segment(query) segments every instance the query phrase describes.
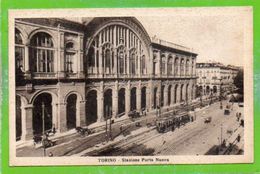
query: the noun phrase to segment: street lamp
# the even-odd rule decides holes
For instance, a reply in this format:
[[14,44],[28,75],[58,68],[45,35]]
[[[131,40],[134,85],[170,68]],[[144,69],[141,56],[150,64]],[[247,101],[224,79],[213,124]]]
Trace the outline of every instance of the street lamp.
[[43,101],[42,104],[42,133],[44,136],[45,128],[45,115],[44,111],[45,109],[45,105]]
[[[42,130],[43,140],[44,142],[46,138],[47,140],[47,137],[45,135],[45,111],[44,113],[45,109],[45,105],[43,101],[42,104]],[[44,156],[46,156],[46,150],[45,143],[43,143],[43,146]]]

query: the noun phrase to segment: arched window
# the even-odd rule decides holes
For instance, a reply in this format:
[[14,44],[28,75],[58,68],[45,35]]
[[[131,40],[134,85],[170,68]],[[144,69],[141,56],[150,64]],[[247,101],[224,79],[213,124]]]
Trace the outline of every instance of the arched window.
[[189,66],[190,68],[189,64],[190,66],[190,62],[188,58],[186,61],[186,66],[185,71],[186,69],[185,75],[190,75]]
[[130,74],[135,75],[136,73],[135,69],[136,71],[136,61],[135,63],[136,60],[135,59],[136,55],[133,51],[130,55],[129,63],[130,61],[129,65],[130,63]]
[[167,67],[168,71],[168,75],[172,75],[173,74],[172,69],[173,65],[173,61],[172,57],[169,57],[168,62],[168,66],[167,64],[168,68]]
[[174,72],[175,76],[178,75],[179,67],[179,61],[178,57],[176,57],[174,63]]
[[33,36],[30,42],[31,49],[30,50],[30,60],[32,61],[33,69],[36,72],[44,72],[44,73],[48,72],[52,72],[54,71],[54,67],[53,63],[54,59],[54,47],[53,43],[52,38],[49,34],[43,32],[39,32]]
[[181,59],[180,68],[180,73],[181,71],[180,75],[183,76],[184,74],[184,59]]
[[118,50],[118,54],[117,52],[118,56],[118,65],[119,71],[118,69],[119,74],[124,74],[124,60],[125,56],[123,51],[122,50]]
[[162,63],[161,68],[162,74],[166,74],[166,59],[164,55],[162,57]]
[[68,42],[66,45],[65,63],[65,71],[71,73],[73,73],[75,70],[75,63],[74,61],[76,52],[74,48],[74,44],[72,42]]
[[95,61],[95,50],[93,46],[91,46],[88,52],[88,71],[91,75],[92,74],[94,73]]
[[193,75],[194,67],[194,60],[192,60],[191,73],[191,75]]
[[110,70],[111,62],[111,51],[108,49],[106,49],[105,52],[105,71],[106,73],[110,73],[110,72],[111,68]]
[[119,74],[124,74],[125,72],[125,67],[124,63],[125,57],[125,51],[123,46],[120,46],[117,50],[117,58],[118,64],[117,62],[118,66],[118,70],[117,70]]
[[145,57],[144,54],[141,58],[141,70],[142,74],[146,74],[146,66]]
[[24,70],[24,47],[22,38],[21,33],[18,29],[15,29],[15,57],[16,71],[17,69],[16,73],[18,73]]

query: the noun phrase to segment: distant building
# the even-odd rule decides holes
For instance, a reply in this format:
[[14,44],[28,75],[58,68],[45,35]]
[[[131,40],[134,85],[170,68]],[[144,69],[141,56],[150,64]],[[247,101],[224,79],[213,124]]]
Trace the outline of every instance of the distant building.
[[211,95],[216,96],[223,95],[227,94],[231,92],[235,89],[234,80],[240,68],[241,67],[232,66],[230,65],[226,66],[220,63],[197,63],[196,66],[196,70],[198,78],[197,81],[197,97],[200,96],[209,96]]
[[77,22],[64,19],[51,18],[15,19],[15,52],[16,72],[16,138],[24,140],[31,139],[33,135],[40,134],[47,130],[54,129],[58,132],[64,132],[79,126],[86,126],[104,122],[109,116],[116,120],[123,116],[127,117],[130,111],[138,111],[155,112],[157,108],[170,109],[185,101],[192,101],[195,96],[196,74],[196,59],[197,55],[192,49],[155,38],[151,39],[142,25],[135,17],[99,17],[95,18],[83,18]]

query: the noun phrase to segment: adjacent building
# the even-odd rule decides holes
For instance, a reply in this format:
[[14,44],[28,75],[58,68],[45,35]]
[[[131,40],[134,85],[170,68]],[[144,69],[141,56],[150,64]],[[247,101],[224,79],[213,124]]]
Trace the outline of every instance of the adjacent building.
[[196,75],[196,54],[189,48],[154,38],[150,38],[142,24],[135,17],[99,17],[95,18],[85,18],[80,22],[75,22],[64,19],[51,18],[15,19],[15,55],[16,77],[16,140],[24,140],[31,139],[33,135],[40,134],[47,130],[55,128],[59,132],[64,132],[79,126],[87,126],[101,123],[110,117],[115,120],[122,116],[127,117],[130,111],[144,111],[148,113],[155,112],[156,108],[170,109],[178,105],[183,101],[191,102],[195,97]]
[[239,67],[233,66],[230,65],[226,66],[220,63],[198,63],[196,64],[198,80],[197,81],[197,97],[200,96],[208,96],[212,95],[215,96],[224,95],[229,93],[235,90],[234,79],[239,71]]

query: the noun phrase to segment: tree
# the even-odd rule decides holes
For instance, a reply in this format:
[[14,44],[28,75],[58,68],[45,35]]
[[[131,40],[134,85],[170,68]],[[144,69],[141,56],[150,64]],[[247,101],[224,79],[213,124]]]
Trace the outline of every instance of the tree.
[[238,92],[239,94],[243,94],[244,92],[244,84],[243,83],[244,79],[244,75],[243,70],[239,70],[236,77],[234,79],[234,85],[238,88]]

